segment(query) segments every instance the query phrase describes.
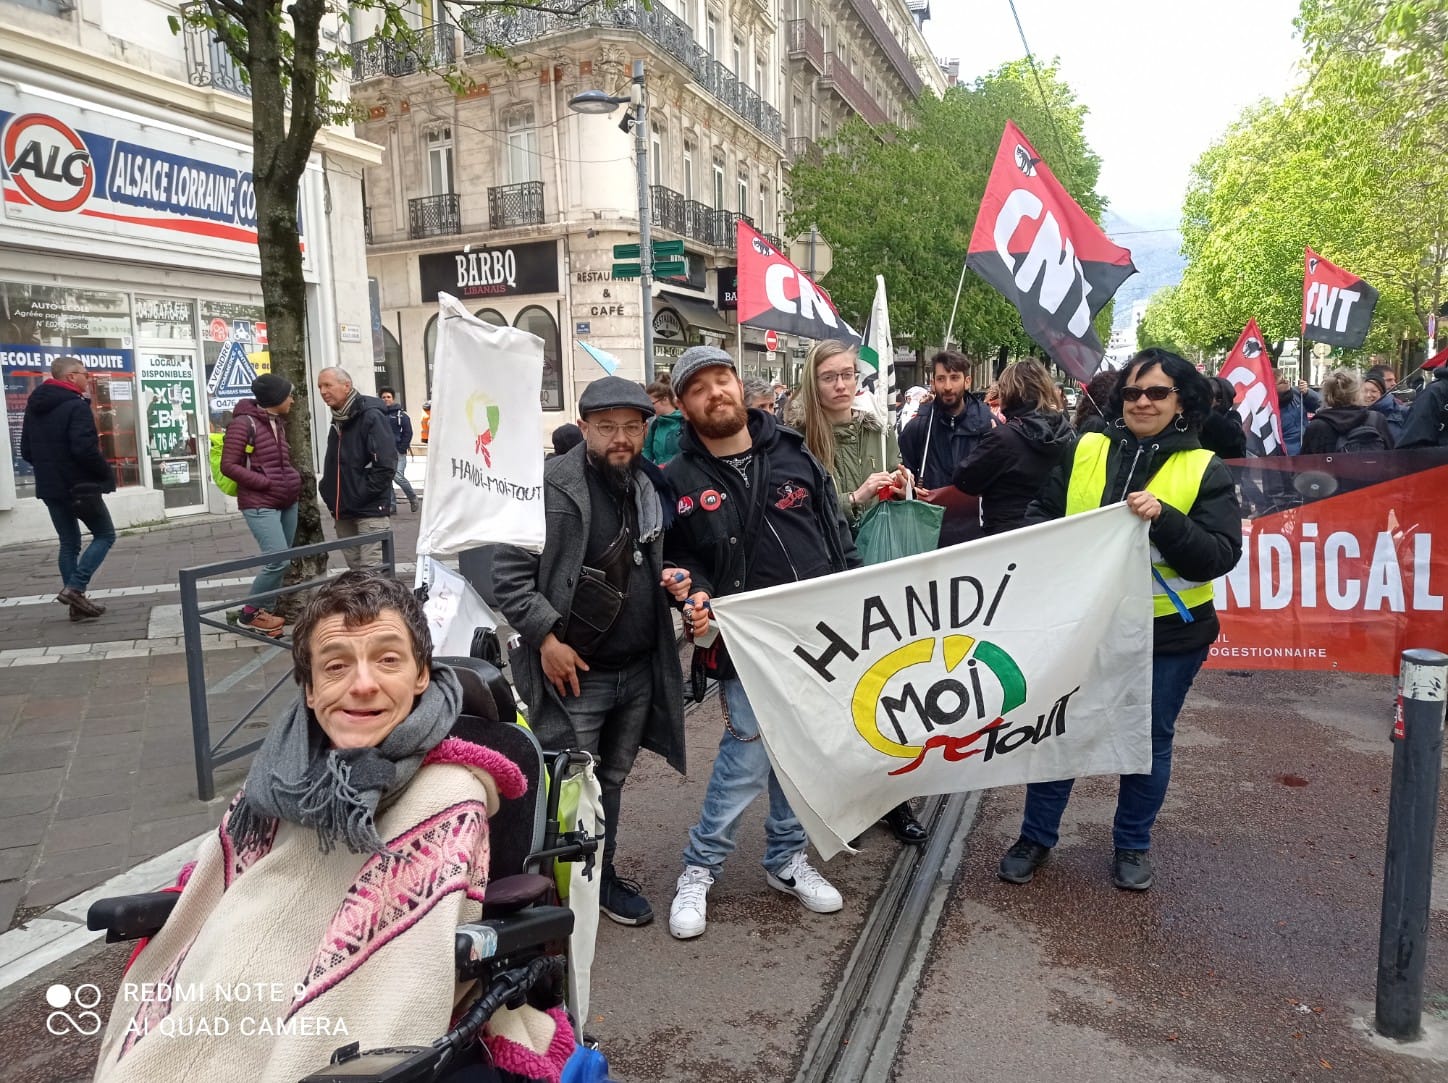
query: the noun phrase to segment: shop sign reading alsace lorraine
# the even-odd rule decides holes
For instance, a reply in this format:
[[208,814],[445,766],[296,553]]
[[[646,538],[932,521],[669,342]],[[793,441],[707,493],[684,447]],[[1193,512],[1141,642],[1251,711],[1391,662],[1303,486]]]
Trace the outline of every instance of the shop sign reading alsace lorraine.
[[248,149],[173,125],[65,96],[0,82],[0,198],[5,222],[90,239],[103,235],[171,250],[189,250],[257,261],[256,200]]

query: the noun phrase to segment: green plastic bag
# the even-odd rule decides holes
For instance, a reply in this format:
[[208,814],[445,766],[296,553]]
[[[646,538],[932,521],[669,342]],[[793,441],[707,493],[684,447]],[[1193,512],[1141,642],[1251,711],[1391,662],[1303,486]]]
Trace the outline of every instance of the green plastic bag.
[[224,433],[211,433],[209,438],[210,446],[210,467],[213,478],[220,491],[229,496],[236,496],[238,492],[238,483],[224,474],[221,469],[221,462],[224,439]]
[[943,507],[916,499],[902,500],[881,500],[866,511],[860,522],[856,537],[856,548],[864,564],[873,565],[934,550],[938,544],[944,511]]

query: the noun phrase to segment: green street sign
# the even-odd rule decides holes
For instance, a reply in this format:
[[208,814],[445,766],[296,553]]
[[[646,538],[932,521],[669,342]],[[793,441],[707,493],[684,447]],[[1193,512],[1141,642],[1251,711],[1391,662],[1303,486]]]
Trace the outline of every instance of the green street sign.
[[641,253],[639,244],[621,244],[613,246],[613,257],[617,260],[639,260]]
[[674,240],[672,241],[656,241],[651,245],[652,253],[655,258],[667,256],[683,258],[685,252],[683,240]]
[[641,277],[641,265],[635,261],[630,263],[613,263],[611,272],[614,279],[628,279]]
[[682,259],[674,259],[670,260],[658,260],[653,263],[653,272],[656,277],[667,277],[682,276],[687,274],[687,262]]

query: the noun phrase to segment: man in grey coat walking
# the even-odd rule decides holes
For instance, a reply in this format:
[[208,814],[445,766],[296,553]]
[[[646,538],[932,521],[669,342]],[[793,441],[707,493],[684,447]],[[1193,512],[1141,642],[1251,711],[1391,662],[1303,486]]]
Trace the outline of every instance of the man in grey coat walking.
[[544,482],[546,540],[541,556],[510,546],[501,547],[494,558],[494,587],[502,614],[521,637],[510,658],[514,684],[528,705],[530,725],[546,749],[577,748],[596,755],[605,823],[600,909],[619,924],[643,925],[654,915],[637,883],[617,876],[614,865],[622,788],[640,747],[659,753],[681,774],[685,767],[682,678],[667,597],[684,600],[692,584],[684,569],[663,570],[663,533],[674,511],[666,480],[641,454],[647,422],[655,406],[637,383],[609,376],[588,386],[579,402],[584,443],[547,461]]

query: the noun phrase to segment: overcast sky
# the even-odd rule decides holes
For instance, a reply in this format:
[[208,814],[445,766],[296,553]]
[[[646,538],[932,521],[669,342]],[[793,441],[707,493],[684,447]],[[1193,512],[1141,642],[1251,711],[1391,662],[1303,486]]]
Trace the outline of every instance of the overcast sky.
[[[1100,188],[1115,213],[1142,228],[1175,227],[1191,165],[1245,107],[1264,97],[1278,98],[1300,78],[1296,66],[1302,48],[1291,23],[1298,10],[1297,0],[1217,0],[1205,4],[1171,0],[1015,0],[1026,38],[1039,65],[1060,57],[1060,74],[1087,108],[1086,139],[1103,161]],[[962,83],[1025,55],[1008,0],[934,0],[924,34],[939,56],[960,58]],[[1028,131],[1027,136],[1045,154],[1046,134]]]

